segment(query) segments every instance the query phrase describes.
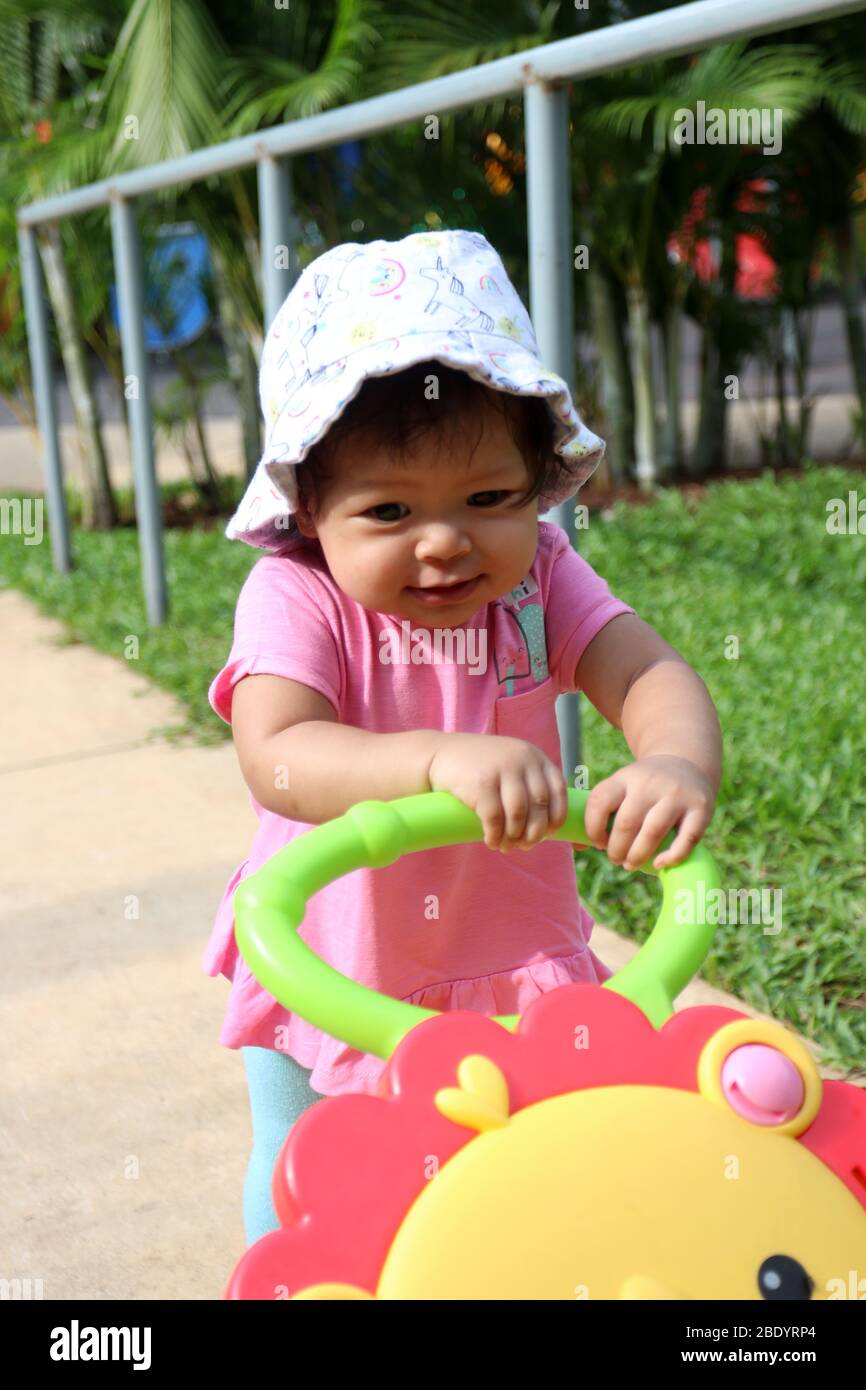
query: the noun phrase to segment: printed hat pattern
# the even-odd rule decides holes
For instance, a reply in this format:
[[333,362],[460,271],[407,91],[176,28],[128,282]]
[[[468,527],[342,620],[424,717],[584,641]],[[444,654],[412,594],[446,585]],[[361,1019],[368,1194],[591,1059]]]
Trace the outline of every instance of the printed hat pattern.
[[464,370],[483,385],[515,395],[545,397],[555,423],[554,448],[570,468],[556,492],[538,498],[541,513],[573,496],[599,464],[607,446],[580,420],[565,381],[542,364],[530,318],[509,279],[499,255],[483,235],[465,230],[415,233],[395,242],[343,243],[322,254],[302,271],[267,332],[260,365],[259,390],[266,431],[265,450],[238,508],[226,527],[225,536],[268,550],[284,550],[303,540],[293,519],[298,503],[296,469],[370,377],[394,374],[428,358]]

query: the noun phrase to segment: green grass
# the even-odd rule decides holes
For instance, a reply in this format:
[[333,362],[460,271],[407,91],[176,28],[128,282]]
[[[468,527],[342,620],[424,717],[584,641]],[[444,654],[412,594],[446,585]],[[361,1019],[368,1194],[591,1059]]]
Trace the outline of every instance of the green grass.
[[[826,501],[863,489],[863,475],[812,466],[801,479],[712,484],[699,502],[669,490],[644,509],[617,505],[607,520],[596,516],[580,537],[581,554],[604,574],[612,589],[679,650],[705,680],[718,710],[725,741],[725,767],[714,820],[704,840],[720,866],[723,889],[781,888],[783,928],[775,935],[749,923],[720,926],[704,977],[797,1028],[824,1048],[827,1062],[866,1075],[866,708],[863,696],[866,574],[866,535],[827,535]],[[596,917],[642,941],[654,919],[659,889],[650,877],[624,874],[599,853],[578,855],[582,892]],[[631,758],[622,736],[583,700],[583,755],[591,786]],[[725,657],[729,636],[739,638],[739,658]]]
[[[212,529],[166,529],[163,534],[170,610],[168,620],[162,627],[148,627],[142,582],[137,530],[126,527],[107,532],[86,533],[73,525],[74,570],[67,576],[53,570],[46,521],[44,543],[31,546],[4,536],[0,542],[0,584],[14,586],[31,596],[42,610],[68,624],[69,641],[85,642],[123,660],[129,636],[138,638],[138,657],[130,663],[136,672],[180,698],[185,712],[176,723],[159,731],[172,740],[192,738],[204,744],[230,739],[230,731],[208,706],[207,686],[229,656],[236,598],[248,572],[263,552],[225,540],[223,519]],[[163,498],[190,490],[186,484],[164,486]],[[118,494],[122,516],[128,511],[132,500],[128,491]],[[77,499],[70,493],[70,512],[77,513]]]
[[[720,865],[723,889],[782,889],[782,930],[769,935],[760,924],[721,925],[703,976],[793,1026],[822,1046],[826,1061],[859,1078],[866,1075],[866,707],[863,697],[866,573],[866,535],[829,536],[825,525],[827,500],[863,490],[863,474],[810,466],[803,477],[712,484],[699,501],[670,490],[642,508],[619,504],[580,533],[580,553],[703,675],[718,708],[725,738],[725,774],[706,844]],[[127,636],[139,637],[137,672],[181,698],[187,718],[171,732],[211,743],[231,736],[207,705],[207,687],[229,653],[236,593],[260,552],[226,541],[221,523],[214,530],[167,531],[165,541],[171,614],[166,627],[147,628],[135,531],[75,535],[76,570],[68,577],[54,574],[48,542],[30,547],[4,536],[0,545],[0,584],[16,586],[69,626],[70,635],[122,659]],[[596,918],[641,941],[658,911],[658,885],[648,876],[624,873],[595,851],[577,856],[582,894]],[[625,740],[583,699],[583,755],[592,785],[631,759]],[[731,636],[739,641],[739,657],[727,658]]]

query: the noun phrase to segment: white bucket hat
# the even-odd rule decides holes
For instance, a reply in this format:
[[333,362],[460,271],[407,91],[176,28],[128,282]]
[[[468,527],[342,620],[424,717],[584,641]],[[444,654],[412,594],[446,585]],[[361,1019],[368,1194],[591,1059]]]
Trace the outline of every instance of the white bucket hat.
[[495,250],[482,234],[465,230],[414,233],[396,242],[343,243],[322,254],[302,271],[266,334],[260,366],[260,398],[266,426],[265,450],[225,535],[268,550],[283,550],[303,541],[293,517],[298,505],[296,468],[354,398],[367,378],[398,373],[418,362],[432,360],[463,370],[482,384],[510,394],[546,398],[555,425],[554,449],[569,467],[556,493],[539,496],[542,513],[574,495],[599,464],[606,446],[579,418],[565,381],[542,365],[531,321]]

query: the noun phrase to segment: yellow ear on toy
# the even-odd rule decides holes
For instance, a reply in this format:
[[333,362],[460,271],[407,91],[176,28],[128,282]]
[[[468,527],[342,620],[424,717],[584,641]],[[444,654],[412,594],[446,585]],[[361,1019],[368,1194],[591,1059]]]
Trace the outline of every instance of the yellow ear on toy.
[[453,1122],[481,1132],[507,1125],[509,1117],[509,1097],[506,1079],[494,1062],[484,1055],[472,1054],[462,1059],[457,1068],[458,1088],[443,1088],[435,1094],[434,1103],[439,1112]]
[[804,1098],[798,1113],[786,1122],[773,1126],[773,1133],[795,1139],[811,1125],[821,1107],[823,1088],[821,1077],[814,1060],[800,1039],[779,1024],[769,1020],[757,1020],[749,1018],[727,1024],[710,1037],[704,1046],[698,1060],[697,1079],[700,1092],[708,1100],[724,1109],[730,1109],[722,1085],[722,1069],[726,1058],[738,1047],[758,1043],[776,1049],[796,1066],[804,1085]]

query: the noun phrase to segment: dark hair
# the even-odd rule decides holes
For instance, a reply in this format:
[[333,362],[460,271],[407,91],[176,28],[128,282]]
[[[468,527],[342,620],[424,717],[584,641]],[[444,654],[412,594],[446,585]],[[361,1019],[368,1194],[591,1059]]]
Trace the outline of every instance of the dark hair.
[[[554,422],[547,405],[541,397],[520,397],[487,387],[463,371],[433,359],[415,364],[398,374],[366,378],[355,398],[297,468],[298,490],[313,516],[321,484],[333,478],[329,468],[336,446],[351,435],[371,432],[384,447],[393,464],[403,462],[414,441],[433,430],[451,440],[468,414],[479,423],[473,454],[483,434],[483,411],[486,404],[501,411],[531,475],[529,485],[513,504],[521,506],[555,486],[568,466],[553,450]],[[426,377],[437,377],[439,396],[431,400],[425,395]]]

